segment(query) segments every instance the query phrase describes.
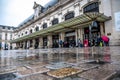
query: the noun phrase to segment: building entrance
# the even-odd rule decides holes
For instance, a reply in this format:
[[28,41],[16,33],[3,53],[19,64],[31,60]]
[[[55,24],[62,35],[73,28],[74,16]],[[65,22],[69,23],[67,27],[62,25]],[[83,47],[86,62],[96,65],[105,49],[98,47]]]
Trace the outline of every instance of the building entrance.
[[35,46],[34,44],[35,49],[38,49],[39,45],[39,38],[35,39]]
[[48,42],[47,38],[48,37],[43,37],[43,48],[47,47],[47,40]]
[[28,47],[33,47],[33,42],[34,41],[30,40],[30,46]]
[[75,47],[76,43],[75,38],[75,29],[74,31],[70,31],[65,33],[65,36],[64,47]]
[[53,35],[52,38],[52,43],[53,43],[52,47],[54,48],[58,48],[59,46],[59,35]]
[[84,46],[97,46],[97,40],[98,36],[102,35],[100,33],[100,26],[98,21],[97,23],[97,27],[92,27],[90,32],[90,27],[88,27],[84,28],[83,41]]
[[24,49],[27,49],[27,41],[25,41],[25,44]]

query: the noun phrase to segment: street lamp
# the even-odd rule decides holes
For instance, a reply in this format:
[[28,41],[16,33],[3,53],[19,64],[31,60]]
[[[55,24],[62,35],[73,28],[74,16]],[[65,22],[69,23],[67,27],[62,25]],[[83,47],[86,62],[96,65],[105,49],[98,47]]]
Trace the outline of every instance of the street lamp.
[[92,34],[97,31],[98,31],[98,25],[96,21],[92,21],[92,22],[89,26],[89,35],[90,41],[89,39],[90,43],[90,46],[92,46],[93,39],[93,35]]

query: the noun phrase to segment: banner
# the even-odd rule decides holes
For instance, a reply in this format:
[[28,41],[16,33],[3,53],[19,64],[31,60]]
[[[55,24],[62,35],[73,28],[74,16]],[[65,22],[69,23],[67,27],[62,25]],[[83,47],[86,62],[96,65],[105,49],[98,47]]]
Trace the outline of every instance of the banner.
[[115,15],[115,27],[116,31],[120,31],[120,12],[116,12]]

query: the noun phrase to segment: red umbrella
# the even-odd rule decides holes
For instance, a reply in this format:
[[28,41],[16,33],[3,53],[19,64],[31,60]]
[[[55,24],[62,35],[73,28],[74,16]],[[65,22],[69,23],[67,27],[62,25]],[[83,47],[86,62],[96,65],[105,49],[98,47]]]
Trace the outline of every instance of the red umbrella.
[[108,42],[109,38],[108,37],[104,35],[103,37],[102,35],[102,40],[106,42]]

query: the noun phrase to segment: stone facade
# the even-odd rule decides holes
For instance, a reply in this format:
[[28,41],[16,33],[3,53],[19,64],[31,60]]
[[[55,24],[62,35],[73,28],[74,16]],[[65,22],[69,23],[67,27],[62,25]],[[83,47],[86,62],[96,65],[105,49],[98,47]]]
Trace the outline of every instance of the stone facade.
[[[84,38],[85,32],[85,28],[87,31],[87,27],[89,28],[90,24],[91,26],[91,21],[86,21],[85,22],[83,17],[83,22],[82,24],[78,24],[72,25],[70,25],[75,27],[67,28],[63,23],[70,20],[66,20],[67,16],[67,14],[71,13],[69,16],[73,18],[76,18],[85,13],[84,10],[85,7],[92,4],[93,3],[97,3],[94,5],[98,5],[99,11],[96,12],[101,13],[106,16],[110,18],[109,20],[99,21],[98,19],[100,30],[99,34],[103,34],[107,35],[110,39],[110,45],[120,45],[120,31],[116,31],[115,20],[115,13],[120,12],[120,7],[119,9],[120,1],[120,0],[59,0],[57,3],[52,6],[45,8],[42,6],[36,3],[34,3],[34,8],[35,14],[29,19],[24,23],[19,26],[16,30],[15,29],[13,35],[14,41],[13,39],[12,43],[16,43],[16,47],[20,48],[20,47],[24,49],[25,48],[25,44],[28,44],[26,48],[35,47],[35,43],[38,49],[39,48],[44,48],[48,47],[50,48],[55,46],[56,47],[60,46],[59,43],[60,40],[64,41],[69,40],[74,40],[76,44],[75,44],[77,47],[77,40],[80,38],[82,42],[84,41],[85,37]],[[60,26],[65,26],[65,28],[64,29],[51,32],[48,31],[48,32],[44,34],[44,31],[42,35],[42,30],[46,30],[47,28],[51,27],[51,29],[54,25],[53,24]],[[58,22],[52,22],[56,19],[58,19]],[[89,11],[89,9],[85,8],[90,12],[94,12],[93,10]],[[92,19],[92,21],[95,21],[97,19]],[[34,36],[34,34],[40,34],[35,36]],[[32,36],[33,35],[34,37],[30,37],[28,36]],[[28,46],[31,44],[32,44],[32,46]],[[74,15],[74,17],[70,16],[73,15]],[[89,18],[89,14],[88,17],[86,18]],[[63,25],[58,25],[61,24]],[[37,30],[38,27],[38,32]],[[89,35],[88,33],[87,35]],[[38,41],[38,43],[36,42]],[[44,10],[41,10],[42,9]],[[37,38],[37,41],[36,40]]]

